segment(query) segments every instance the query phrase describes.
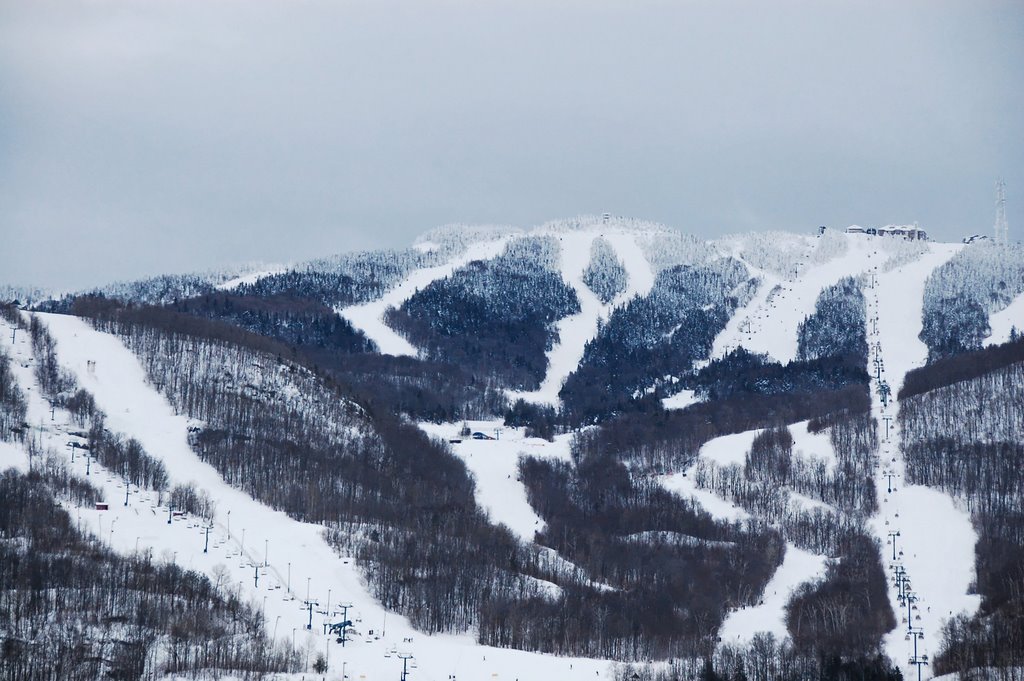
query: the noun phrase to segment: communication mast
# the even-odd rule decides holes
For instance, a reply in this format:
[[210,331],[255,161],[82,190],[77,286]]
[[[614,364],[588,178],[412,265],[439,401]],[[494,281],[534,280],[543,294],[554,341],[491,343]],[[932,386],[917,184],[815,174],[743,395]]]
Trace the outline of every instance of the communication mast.
[[1008,235],[1008,224],[1006,215],[1005,182],[1000,178],[996,183],[996,219],[994,227],[994,236],[996,244],[1006,244],[1009,242]]

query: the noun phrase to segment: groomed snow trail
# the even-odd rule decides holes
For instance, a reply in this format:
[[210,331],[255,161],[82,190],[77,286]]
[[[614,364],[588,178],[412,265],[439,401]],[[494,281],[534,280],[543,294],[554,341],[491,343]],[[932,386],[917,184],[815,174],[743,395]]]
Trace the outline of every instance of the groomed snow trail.
[[496,440],[480,440],[459,436],[463,422],[442,424],[422,423],[418,426],[427,433],[443,441],[462,440],[451,445],[452,452],[462,460],[474,477],[477,504],[487,512],[492,523],[505,525],[524,541],[533,543],[535,532],[543,530],[546,525],[529,503],[525,486],[520,482],[518,466],[520,457],[525,456],[571,461],[569,443],[573,436],[569,434],[557,436],[554,443],[541,439],[525,437],[523,429],[505,427],[501,420],[489,421],[470,421],[466,423],[472,432],[480,432]]
[[991,330],[990,336],[983,341],[985,346],[1003,343],[1009,341],[1013,328],[1020,334],[1024,334],[1024,294],[1020,294],[1005,308],[990,315],[989,322]]
[[390,328],[384,321],[385,312],[392,307],[399,307],[419,290],[436,280],[449,276],[456,270],[475,260],[487,260],[501,255],[510,237],[474,243],[461,254],[442,265],[415,270],[400,283],[378,299],[368,303],[337,309],[338,313],[375,343],[381,354],[397,356],[418,356],[418,350],[403,337]]
[[809,246],[792,279],[783,279],[747,264],[752,276],[758,277],[763,281],[753,299],[745,306],[737,311],[714,340],[711,358],[719,358],[740,346],[752,352],[764,353],[784,364],[797,358],[797,332],[800,322],[815,312],[815,303],[822,290],[848,276],[855,276],[867,272],[872,263],[871,257],[878,249],[877,238],[864,235],[842,235],[847,241],[846,253],[823,263],[809,267],[805,265],[815,242],[809,242]]
[[[263,505],[225,483],[215,469],[199,460],[187,443],[188,420],[179,414],[148,384],[138,359],[114,336],[96,331],[78,317],[41,315],[57,342],[59,360],[96,399],[111,430],[139,440],[150,455],[163,461],[173,484],[191,482],[218,500],[209,553],[203,553],[205,534],[196,522],[182,519],[167,525],[168,509],[157,505],[153,494],[131,490],[128,507],[123,506],[125,488],[117,478],[93,462],[90,480],[102,488],[111,510],[71,509],[72,515],[122,553],[151,550],[155,555],[204,573],[227,588],[237,591],[265,613],[268,632],[313,654],[328,651],[331,669],[323,678],[340,680],[343,660],[348,679],[394,679],[402,670],[394,651],[414,654],[420,678],[491,678],[515,669],[515,677],[525,680],[608,678],[607,661],[558,657],[477,645],[470,635],[426,635],[412,629],[405,618],[386,611],[371,597],[353,560],[339,555],[323,540],[321,526],[298,522]],[[337,606],[344,601],[353,604],[349,611],[357,632],[344,649],[322,633],[322,624],[340,616]],[[61,452],[68,435],[55,424],[50,427],[48,445]],[[305,629],[310,614],[303,603],[307,596],[316,602],[310,631]],[[35,401],[33,418],[47,408],[34,390],[28,391]],[[79,455],[72,469],[82,475],[87,463]]]
[[[561,403],[558,394],[569,375],[578,368],[584,354],[586,343],[595,337],[600,320],[608,318],[614,308],[636,296],[648,293],[654,284],[654,274],[633,233],[596,228],[583,231],[557,232],[550,234],[560,242],[560,271],[563,281],[575,290],[581,309],[579,313],[565,317],[557,322],[558,340],[547,354],[547,371],[540,387],[534,391],[509,391],[509,397],[535,403],[557,406]],[[584,282],[583,277],[591,259],[591,248],[595,238],[603,238],[609,243],[628,274],[626,289],[608,304],[604,304]]]
[[[800,585],[820,578],[825,572],[827,558],[787,544],[783,562],[776,570],[763,592],[761,602],[753,607],[732,610],[726,617],[719,631],[722,644],[746,644],[757,634],[763,632],[774,634],[780,640],[788,635],[785,620],[785,607],[793,593]],[[733,522],[749,519],[751,515],[744,509],[708,490],[698,488],[693,480],[698,460],[702,458],[722,466],[743,465],[752,443],[761,430],[751,430],[712,439],[703,445],[696,461],[684,472],[660,476],[656,479],[666,489],[682,497],[695,501],[715,519]]]
[[785,607],[793,593],[800,585],[824,573],[827,561],[825,557],[809,552],[787,543],[784,560],[766,586],[760,603],[754,607],[737,609],[730,612],[719,631],[722,644],[742,645],[747,643],[758,633],[771,633],[780,641],[789,635],[785,620]]
[[[968,514],[940,490],[918,486],[905,486],[905,461],[899,445],[897,394],[907,372],[927,362],[927,348],[918,338],[921,328],[924,283],[930,272],[951,258],[959,249],[959,245],[933,244],[924,256],[895,270],[877,275],[876,286],[865,291],[869,307],[869,343],[871,350],[868,370],[872,372],[873,414],[879,423],[880,465],[875,481],[881,509],[870,524],[883,546],[883,560],[890,583],[890,599],[898,624],[882,641],[886,651],[907,678],[917,678],[917,667],[910,663],[916,640],[918,655],[933,655],[940,648],[942,624],[952,615],[975,613],[981,599],[969,593],[975,575],[974,548],[977,538]],[[896,574],[904,572],[911,581],[910,598],[901,598]],[[880,385],[888,385],[892,396],[886,401],[881,400]],[[929,667],[923,667],[922,678],[930,678]]]

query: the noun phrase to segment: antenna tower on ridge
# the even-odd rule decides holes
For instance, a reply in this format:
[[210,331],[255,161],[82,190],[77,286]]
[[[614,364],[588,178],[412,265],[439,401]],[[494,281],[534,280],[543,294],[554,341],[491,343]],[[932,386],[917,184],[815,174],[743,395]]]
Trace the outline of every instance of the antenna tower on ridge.
[[1006,244],[1009,242],[1008,235],[1008,224],[1006,215],[1005,182],[1000,178],[996,183],[996,219],[994,227],[994,236],[996,244]]

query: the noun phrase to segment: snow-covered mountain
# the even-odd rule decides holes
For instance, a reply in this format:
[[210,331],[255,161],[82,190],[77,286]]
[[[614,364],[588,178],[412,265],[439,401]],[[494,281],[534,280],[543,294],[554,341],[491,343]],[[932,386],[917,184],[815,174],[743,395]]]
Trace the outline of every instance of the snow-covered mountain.
[[[10,615],[0,621],[8,668],[46,658],[44,640],[61,640],[55,651],[85,660],[62,678],[271,673],[374,679],[410,673],[410,678],[631,678],[884,679],[986,670],[1012,678],[1024,670],[1021,581],[1024,577],[1024,341],[1024,251],[1018,246],[946,244],[832,230],[821,234],[756,233],[703,241],[659,225],[604,216],[586,216],[531,228],[449,226],[429,232],[406,250],[345,254],[308,263],[218,275],[160,277],[42,303],[31,310],[4,306],[0,343],[0,464],[8,470],[0,533],[6,562],[55,553],[43,530],[9,510],[30,496],[66,525],[63,541],[101,552],[117,574],[142,574],[158,562],[165,580],[188,579],[217,606],[208,626],[175,630],[138,614],[161,599],[158,579],[133,602],[119,590],[86,605],[60,629],[61,598],[30,612],[31,595],[71,588],[51,562],[32,585],[18,568],[1,573]],[[199,618],[194,599],[173,617]]]

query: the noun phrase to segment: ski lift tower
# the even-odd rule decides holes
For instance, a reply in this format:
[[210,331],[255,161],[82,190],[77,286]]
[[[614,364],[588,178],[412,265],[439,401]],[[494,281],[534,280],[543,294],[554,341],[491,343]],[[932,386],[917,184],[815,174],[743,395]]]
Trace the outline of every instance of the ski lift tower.
[[1000,178],[996,183],[996,219],[994,227],[994,238],[996,244],[1003,245],[1009,243],[1008,234],[1008,223],[1006,215],[1005,182]]

